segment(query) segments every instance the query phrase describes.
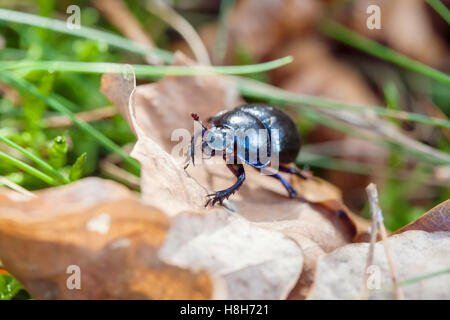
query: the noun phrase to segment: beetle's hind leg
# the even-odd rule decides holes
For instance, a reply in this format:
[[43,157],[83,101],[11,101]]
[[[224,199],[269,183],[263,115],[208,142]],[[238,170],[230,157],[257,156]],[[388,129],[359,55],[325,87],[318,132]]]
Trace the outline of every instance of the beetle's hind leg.
[[279,171],[288,173],[293,174],[303,179],[307,180],[309,177],[309,176],[305,174],[296,168],[291,167],[287,167],[280,165],[279,167]]
[[216,202],[220,202],[221,205],[224,199],[228,199],[229,196],[238,190],[241,186],[245,179],[245,172],[244,168],[242,164],[227,164],[228,169],[238,178],[235,184],[229,188],[207,195],[209,198],[205,205],[206,208],[211,202],[213,207]]
[[[292,188],[292,185],[277,173],[273,174],[270,174],[269,176],[277,179],[280,181],[288,192],[290,198],[297,198],[297,192],[293,186]],[[260,172],[264,170],[259,169]],[[264,171],[267,173],[267,172],[265,169]]]
[[[261,169],[256,168],[261,172],[267,174],[267,175],[276,179],[280,181],[288,192],[290,198],[293,198],[306,202],[308,201],[302,197],[298,196],[298,194],[294,187],[279,174],[277,173],[273,173],[270,171],[264,168],[259,168]],[[286,172],[288,171],[281,170],[281,166],[280,171]],[[287,173],[291,173],[295,174],[293,172],[289,172]]]

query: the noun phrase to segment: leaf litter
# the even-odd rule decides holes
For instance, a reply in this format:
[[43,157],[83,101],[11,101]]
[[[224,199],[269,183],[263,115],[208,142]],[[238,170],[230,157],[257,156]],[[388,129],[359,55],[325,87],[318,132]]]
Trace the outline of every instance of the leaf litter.
[[[37,199],[18,200],[0,193],[0,256],[6,268],[19,279],[34,297],[46,299],[90,298],[209,299],[213,298],[232,299],[299,299],[308,296],[314,281],[317,259],[332,256],[334,250],[364,239],[369,223],[355,216],[343,205],[341,193],[331,184],[314,178],[306,181],[291,181],[311,204],[289,199],[277,181],[249,170],[247,180],[241,190],[231,198],[229,207],[203,208],[207,192],[230,185],[233,179],[223,165],[202,165],[183,170],[182,157],[174,157],[169,153],[173,143],[171,139],[173,130],[183,128],[192,132],[191,112],[197,112],[203,120],[224,109],[243,103],[229,78],[215,75],[183,77],[166,76],[159,82],[136,87],[133,74],[115,75],[105,74],[102,80],[102,92],[113,102],[128,121],[138,140],[131,154],[141,163],[141,197],[116,183],[98,178],[87,178],[66,186],[35,192]],[[83,273],[81,291],[66,289],[67,265],[78,264]],[[193,63],[178,53],[175,64],[188,65]]]

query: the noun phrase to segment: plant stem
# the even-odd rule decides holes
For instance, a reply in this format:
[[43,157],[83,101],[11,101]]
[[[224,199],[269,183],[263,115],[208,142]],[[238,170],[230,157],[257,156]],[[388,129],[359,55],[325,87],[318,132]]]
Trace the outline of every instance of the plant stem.
[[59,185],[53,178],[44,173],[39,170],[34,168],[23,162],[7,154],[0,151],[0,159],[1,159],[20,169],[41,180],[51,185],[55,186]]
[[129,65],[117,63],[87,62],[59,61],[14,61],[0,62],[0,67],[12,70],[40,70],[52,72],[57,71],[62,71],[86,73],[119,73],[128,72],[131,66],[137,76],[157,76],[174,75],[181,76],[200,75],[221,74],[225,75],[240,74],[249,74],[266,71],[277,68],[292,62],[293,58],[288,56],[283,58],[259,64],[238,66],[219,66],[215,67],[207,66],[158,66],[138,65]]
[[430,273],[420,276],[408,279],[400,282],[399,285],[402,286],[411,284],[422,281],[426,279],[432,278],[440,275],[450,273],[450,268],[439,271]]
[[450,23],[450,10],[439,0],[427,0],[427,3],[444,19],[449,25]]
[[171,63],[173,59],[173,55],[161,49],[149,47],[116,35],[91,28],[82,26],[78,29],[72,29],[68,28],[66,22],[54,19],[47,18],[31,14],[5,9],[0,9],[0,20],[2,20],[39,27],[58,32],[86,38],[106,43],[113,46],[139,54],[146,56],[151,55],[155,55],[164,62]]

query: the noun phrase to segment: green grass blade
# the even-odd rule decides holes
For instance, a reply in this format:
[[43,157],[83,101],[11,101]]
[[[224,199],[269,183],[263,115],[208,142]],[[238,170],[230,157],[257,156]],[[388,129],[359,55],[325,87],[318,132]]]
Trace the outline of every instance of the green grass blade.
[[324,21],[321,27],[322,32],[328,36],[336,40],[346,44],[369,54],[402,67],[416,72],[441,82],[448,84],[450,84],[450,76],[442,72],[425,65],[390,49],[382,45],[377,42],[360,35],[340,24],[332,21]]
[[157,56],[161,60],[167,63],[171,63],[173,60],[173,55],[170,53],[158,48],[151,48],[110,33],[101,31],[91,28],[80,26],[80,29],[69,29],[65,21],[57,20],[26,13],[4,9],[0,9],[0,20],[29,25],[75,36],[86,38],[97,41],[106,43],[112,46],[146,56],[151,55]]
[[427,3],[449,24],[450,24],[450,10],[439,0],[427,0]]
[[400,282],[399,285],[402,286],[411,284],[425,280],[431,278],[441,275],[445,274],[450,273],[450,267],[449,269],[445,269],[440,271],[434,272],[417,277],[411,278]]
[[51,166],[46,162],[30,152],[15,143],[7,138],[2,136],[0,136],[0,141],[2,141],[13,148],[17,150],[23,154],[35,163],[39,165],[45,169],[50,173],[62,180],[65,183],[70,183],[69,179],[65,177],[59,172]]
[[307,105],[324,108],[353,111],[358,112],[372,112],[380,116],[387,117],[416,122],[438,127],[450,128],[450,120],[436,118],[414,113],[383,108],[378,106],[352,105],[329,99],[294,93],[266,84],[250,79],[238,78],[237,76],[235,79],[243,96],[254,98],[261,99]]
[[[183,76],[198,75],[221,74],[225,75],[242,74],[248,74],[266,71],[277,68],[292,62],[292,57],[285,57],[272,61],[253,65],[233,66],[219,66],[215,67],[203,66],[159,66],[137,65],[131,65],[135,72],[136,76],[159,76],[172,75]],[[84,62],[60,61],[10,61],[6,62],[0,62],[0,66],[9,70],[42,70],[51,72],[56,71],[87,73],[121,73],[129,71],[129,65],[116,63]]]
[[40,93],[34,85],[22,79],[15,77],[8,72],[4,71],[0,73],[0,80],[4,81],[19,90],[27,92],[35,96],[43,101],[53,109],[67,116],[82,130],[89,134],[107,149],[117,154],[127,163],[137,171],[139,171],[140,167],[137,161],[132,158],[117,145],[99,131],[87,123],[79,120],[74,113],[71,112],[66,106],[52,96],[46,96]]
[[18,168],[39,179],[51,185],[55,186],[60,185],[53,178],[44,173],[39,170],[34,168],[27,164],[7,154],[0,151],[0,159]]

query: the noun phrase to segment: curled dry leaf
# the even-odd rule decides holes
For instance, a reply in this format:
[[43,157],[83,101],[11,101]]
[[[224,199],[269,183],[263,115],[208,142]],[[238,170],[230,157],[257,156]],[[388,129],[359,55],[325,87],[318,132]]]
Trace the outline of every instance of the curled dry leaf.
[[[402,286],[402,290],[406,299],[450,299],[450,274],[446,273],[420,280],[419,278],[432,273],[450,269],[450,232],[435,232],[431,233],[413,230],[389,237],[389,243],[400,283],[417,277],[417,281],[407,281]],[[360,293],[369,246],[367,243],[347,245],[334,251],[334,252],[319,259],[313,287],[308,297],[310,299],[360,299]],[[376,242],[374,253],[374,262],[371,268],[373,272],[369,277],[370,285],[374,289],[370,291],[370,299],[393,299],[392,283],[382,242]]]
[[[68,185],[36,192],[37,198],[22,200],[4,195],[0,195],[0,257],[6,269],[18,278],[34,298],[43,299],[207,299],[213,297],[213,286],[210,278],[204,271],[194,272],[166,264],[158,258],[158,251],[163,243],[170,225],[170,219],[157,209],[142,204],[139,199],[124,187],[114,182],[95,178],[88,178]],[[81,290],[70,290],[70,276],[74,271],[69,266],[79,267]]]
[[436,206],[420,217],[414,221],[403,227],[395,232],[395,235],[406,231],[413,230],[421,230],[429,232],[442,231],[450,231],[450,200],[448,200]]
[[[117,92],[124,84],[115,85],[113,81],[107,81],[109,75],[104,75],[103,92],[122,110],[129,110],[124,113],[137,133],[138,141],[132,153],[141,163],[143,169],[141,173],[143,197],[146,202],[174,215],[184,211],[194,211],[199,214],[219,214],[224,210],[221,206],[214,209],[204,209],[206,190],[213,191],[220,190],[233,184],[235,179],[228,171],[222,161],[217,162],[205,161],[200,165],[190,167],[187,173],[183,171],[183,159],[178,154],[168,155],[174,143],[170,140],[173,130],[183,128],[193,132],[193,122],[189,114],[196,111],[202,119],[206,119],[219,111],[239,105],[241,101],[229,79],[221,76],[165,77],[157,83],[136,87],[135,98],[136,104],[130,108],[120,107],[127,104],[128,99],[120,100],[107,92]],[[301,248],[313,254],[304,258],[311,268],[301,273],[306,279],[301,286],[295,286],[304,291],[310,285],[314,262],[318,253],[329,252],[352,241],[356,234],[355,224],[349,219],[337,194],[336,188],[324,182],[319,188],[316,180],[310,179],[299,188],[299,193],[313,201],[320,199],[317,204],[308,204],[288,198],[285,190],[277,180],[267,176],[263,176],[251,167],[246,167],[246,181],[239,191],[227,203],[228,208],[251,222],[254,229],[262,228],[277,231],[294,239]],[[221,253],[219,246],[208,248],[208,237],[202,235],[205,239],[203,256],[207,256],[210,252]],[[272,291],[283,294],[292,283],[292,279],[278,281],[284,285],[284,290]],[[192,264],[201,265],[210,270],[208,259],[196,261],[188,260]],[[178,53],[176,64],[192,64],[186,58]],[[219,273],[232,267],[227,264],[218,269]],[[170,261],[185,265],[186,261],[174,259]],[[266,251],[265,258],[268,262],[272,256]],[[236,239],[227,240],[232,243],[238,241],[240,235],[236,235]],[[164,186],[165,197],[161,196],[161,186]],[[303,293],[293,295],[296,298],[304,297]],[[329,199],[334,205],[324,205]],[[233,293],[242,298],[244,293]],[[239,261],[243,257],[234,259],[228,261]],[[256,269],[250,268],[251,272],[256,273]],[[271,286],[266,282],[266,288]]]

